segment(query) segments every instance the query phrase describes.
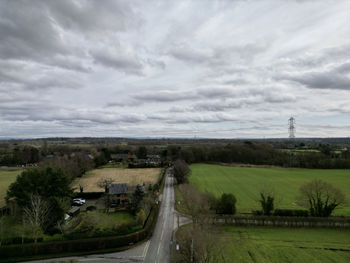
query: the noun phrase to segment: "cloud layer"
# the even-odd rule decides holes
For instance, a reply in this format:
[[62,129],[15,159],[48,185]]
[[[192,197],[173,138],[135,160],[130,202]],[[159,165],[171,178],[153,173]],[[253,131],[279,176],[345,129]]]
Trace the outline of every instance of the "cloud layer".
[[287,137],[287,120],[292,114],[297,120],[297,137],[349,136],[350,60],[350,32],[349,25],[350,2],[338,0],[335,6],[332,0],[318,1],[251,0],[241,1],[218,0],[190,1],[121,1],[107,0],[102,2],[93,0],[73,1],[63,0],[33,1],[29,4],[26,0],[12,1],[0,1],[0,137],[94,136],[191,137]]

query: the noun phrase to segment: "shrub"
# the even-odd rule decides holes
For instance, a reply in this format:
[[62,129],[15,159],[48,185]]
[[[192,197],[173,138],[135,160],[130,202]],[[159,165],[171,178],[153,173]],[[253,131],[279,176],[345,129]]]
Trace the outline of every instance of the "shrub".
[[256,216],[262,216],[263,215],[263,211],[259,210],[256,210],[252,211],[253,215]]
[[272,192],[261,191],[260,194],[261,200],[260,198],[259,202],[262,208],[263,214],[268,216],[271,215],[274,209],[274,196]]
[[89,206],[85,209],[88,211],[93,211],[97,209],[96,206]]
[[143,209],[139,209],[141,210],[137,213],[136,218],[136,220],[137,224],[143,226],[146,219],[146,215]]
[[224,193],[218,201],[217,204],[217,213],[220,214],[235,214],[236,210],[236,199],[234,195],[232,194],[226,194]]

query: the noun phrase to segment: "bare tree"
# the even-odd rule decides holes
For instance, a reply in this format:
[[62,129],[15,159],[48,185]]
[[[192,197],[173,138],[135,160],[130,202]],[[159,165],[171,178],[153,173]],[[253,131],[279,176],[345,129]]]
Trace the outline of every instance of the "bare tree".
[[197,188],[192,185],[187,184],[183,184],[178,187],[183,199],[182,202],[187,212],[191,217],[193,223],[189,226],[182,228],[178,237],[177,242],[181,245],[176,257],[177,262],[201,262],[205,263],[218,262],[226,262],[222,252],[223,249],[222,244],[218,244],[217,240],[213,235],[213,231],[211,231],[210,226],[206,219],[211,212],[211,203],[217,199],[212,194],[200,192]]
[[207,263],[226,262],[224,254],[225,245],[219,242],[215,236],[214,238],[214,233],[212,229],[207,226],[203,228],[196,225],[181,228],[177,241],[180,245],[180,247],[176,257],[176,262],[185,262],[183,263],[192,262]]
[[30,225],[32,232],[33,237],[36,243],[39,236],[45,231],[46,227],[46,223],[50,214],[50,210],[51,210],[49,205],[41,196],[35,195],[31,195],[30,197],[30,201],[29,206],[25,207],[24,210],[24,219],[26,223]]
[[97,186],[104,189],[105,191],[105,193],[107,193],[110,185],[114,182],[114,179],[110,178],[102,178],[97,182]]
[[185,208],[187,213],[192,217],[193,222],[200,223],[198,224],[202,225],[207,217],[208,214],[211,213],[210,208],[210,199],[213,198],[211,194],[207,193],[201,193],[195,186],[188,184],[183,184],[179,186],[179,190],[183,198],[182,202]]
[[341,191],[341,190],[328,183],[318,179],[316,179],[300,187],[300,199],[308,204],[310,211],[311,216],[326,217],[330,216],[333,211],[339,206],[345,202],[345,195]]
[[106,213],[109,212],[110,202],[111,204],[110,196],[108,192],[108,190],[110,186],[114,181],[114,179],[110,178],[102,178],[97,182],[97,186],[104,189],[105,191],[105,196],[103,197],[105,205],[105,211]]

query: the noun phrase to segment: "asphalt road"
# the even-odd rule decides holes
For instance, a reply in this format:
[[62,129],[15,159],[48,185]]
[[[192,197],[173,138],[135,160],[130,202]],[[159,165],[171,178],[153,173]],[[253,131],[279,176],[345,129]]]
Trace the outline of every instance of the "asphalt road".
[[159,215],[156,227],[150,240],[150,243],[147,254],[144,260],[145,263],[165,263],[170,262],[170,249],[174,228],[174,213],[175,197],[173,183],[173,177],[168,174],[166,178]]
[[187,223],[186,219],[182,220],[180,219],[181,223],[178,223],[179,218],[176,214],[174,209],[175,201],[175,196],[173,184],[173,178],[170,171],[168,172],[165,179],[165,184],[162,197],[161,198],[161,206],[156,226],[151,239],[138,246],[128,250],[121,252],[105,254],[87,255],[88,256],[75,257],[59,258],[47,260],[31,261],[32,262],[42,263],[67,262],[96,262],[107,263],[111,262],[122,263],[138,262],[153,263],[166,263],[170,262],[170,248],[174,231],[177,225]]

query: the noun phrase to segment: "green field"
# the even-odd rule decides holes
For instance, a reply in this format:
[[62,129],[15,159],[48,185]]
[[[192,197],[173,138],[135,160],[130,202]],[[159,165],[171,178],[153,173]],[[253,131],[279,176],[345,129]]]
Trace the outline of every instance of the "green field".
[[328,182],[340,188],[346,194],[347,200],[347,204],[335,211],[334,215],[350,215],[350,207],[349,203],[350,199],[350,170],[289,169],[267,168],[233,167],[216,165],[202,164],[194,164],[190,166],[192,172],[189,178],[190,183],[196,185],[200,190],[211,192],[218,196],[224,193],[232,193],[236,196],[238,212],[249,212],[260,208],[257,201],[259,198],[259,191],[264,188],[273,189],[276,196],[275,208],[282,208],[300,209],[303,208],[293,203],[297,200],[299,192],[299,187],[305,183],[313,179],[320,179]]
[[0,167],[0,207],[3,207],[5,204],[5,198],[7,190],[10,184],[16,180],[17,175],[21,173],[23,171],[20,169],[1,169]]
[[283,228],[255,227],[230,227],[226,226],[216,228],[215,236],[219,241],[222,246],[226,258],[226,262],[277,262],[291,262],[300,263],[305,262],[309,263],[318,262],[350,262],[350,230],[322,229],[305,229]]

